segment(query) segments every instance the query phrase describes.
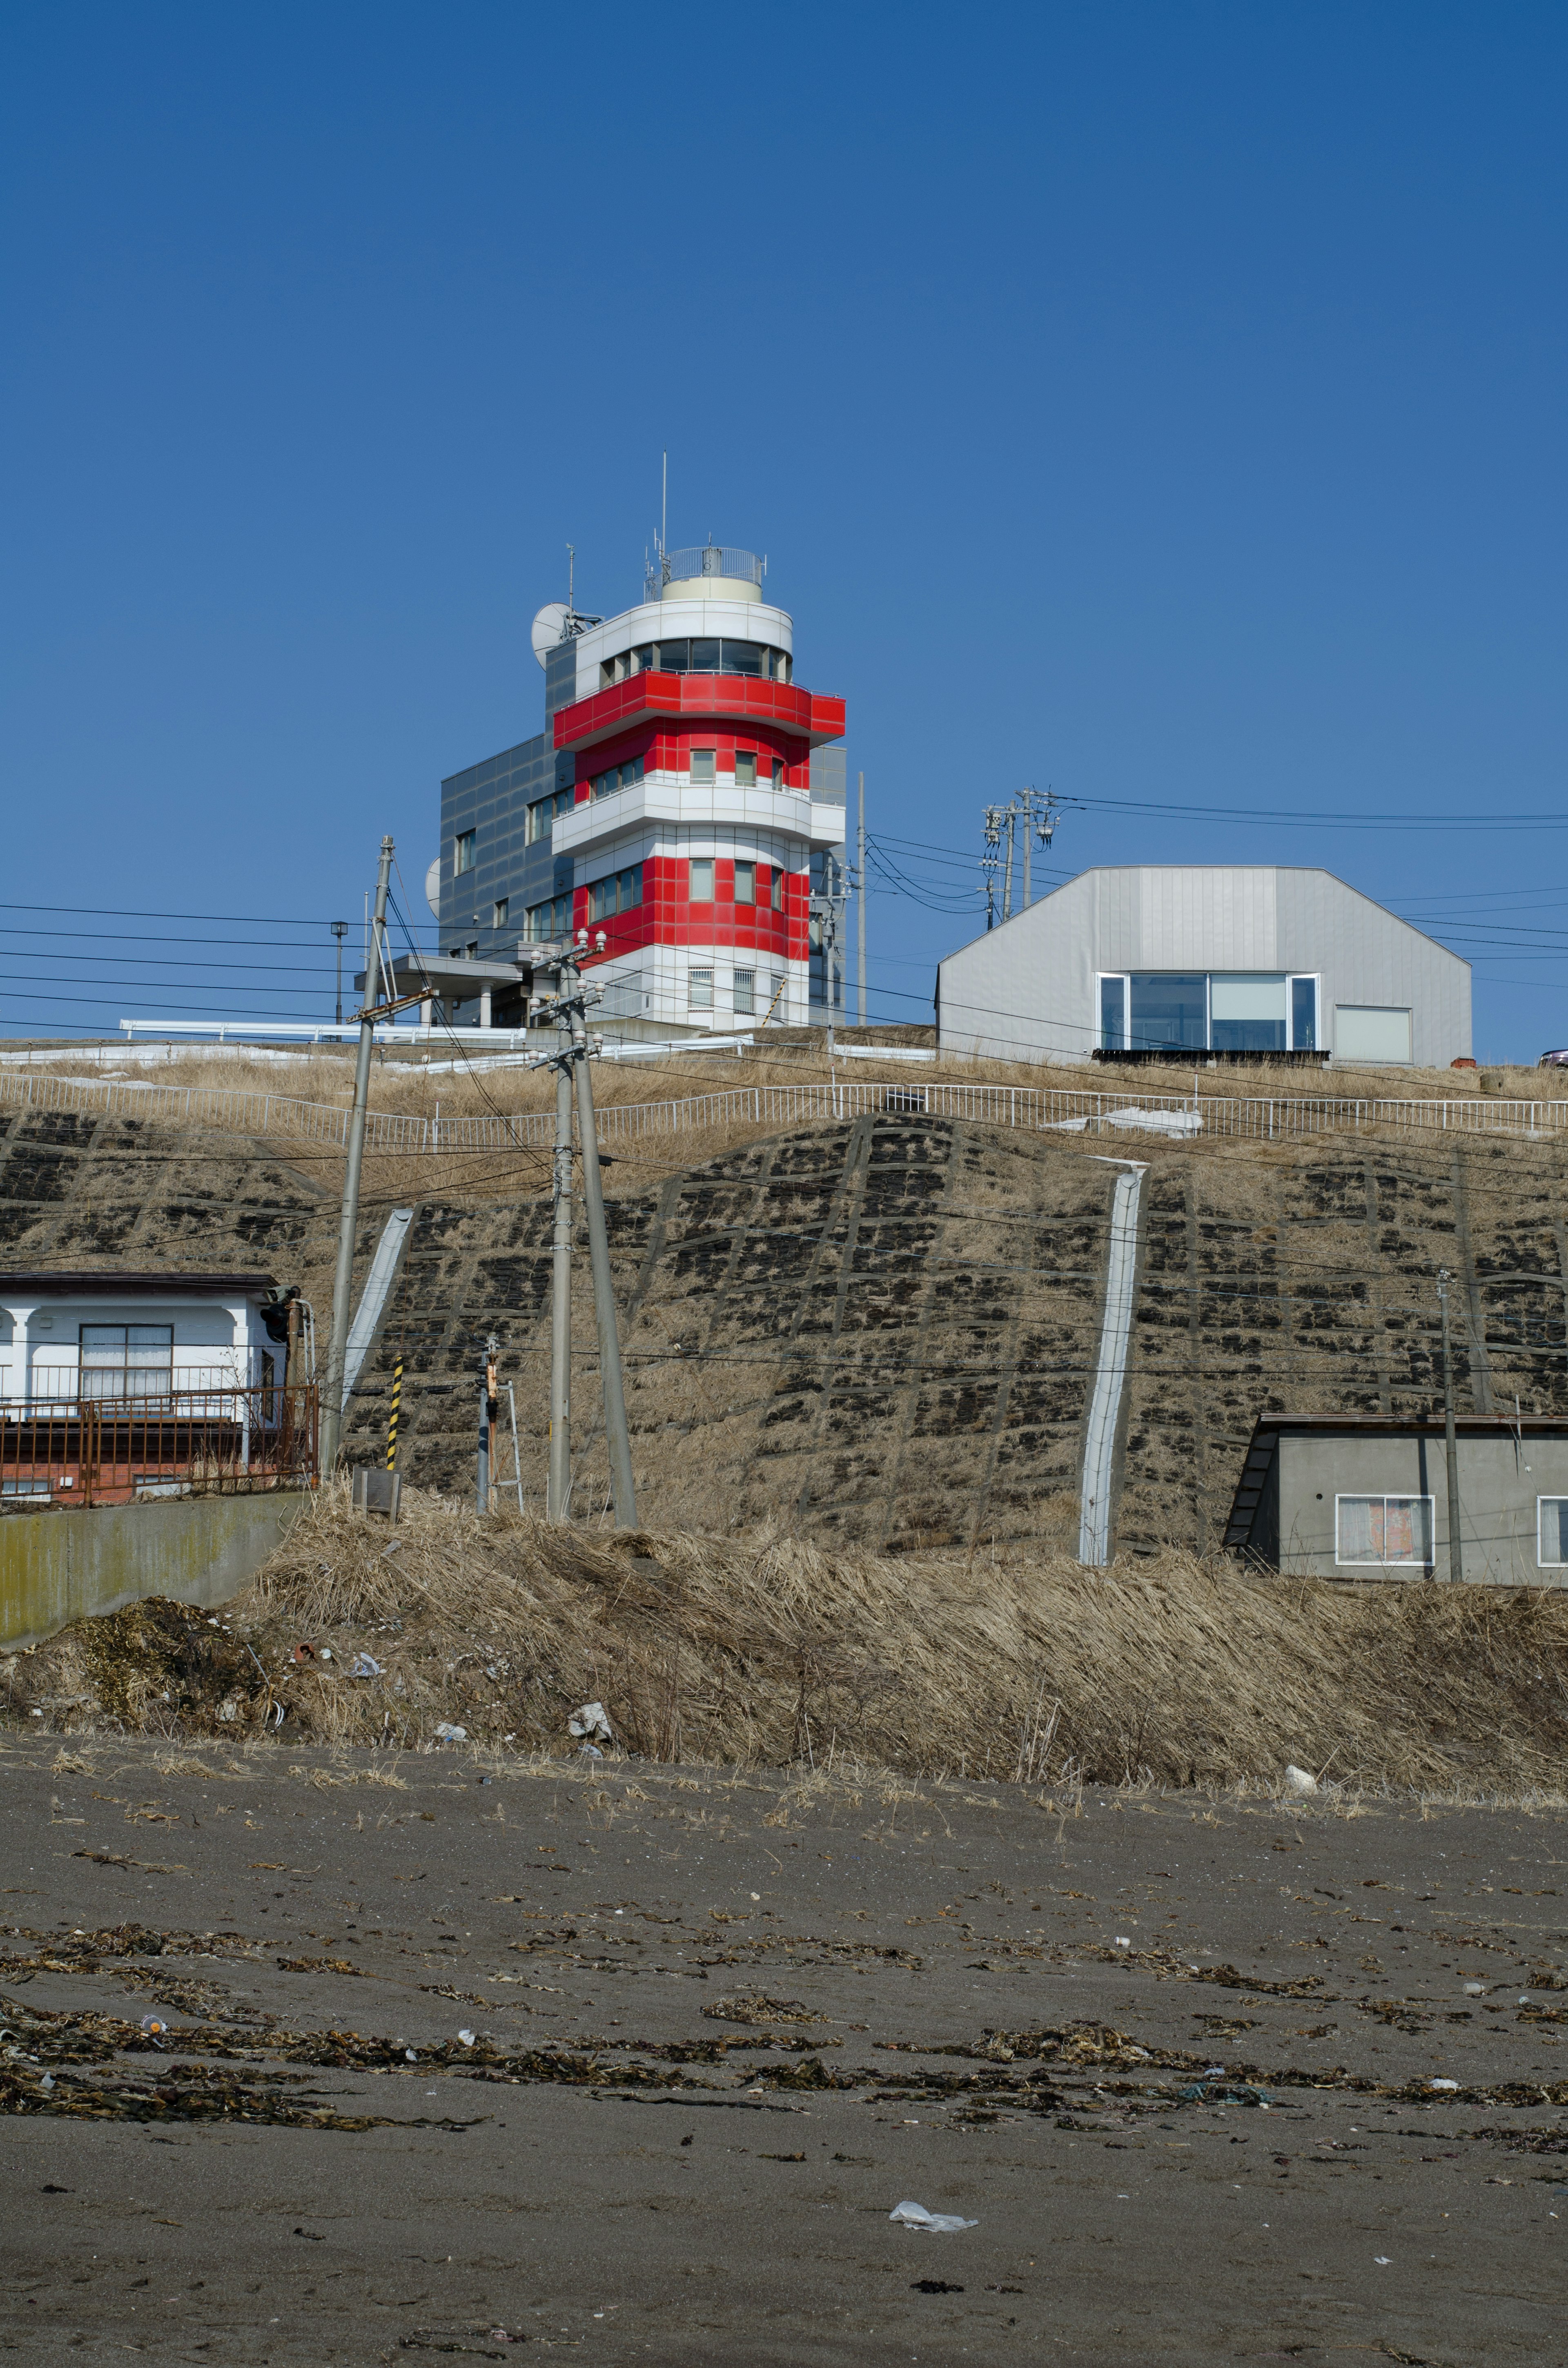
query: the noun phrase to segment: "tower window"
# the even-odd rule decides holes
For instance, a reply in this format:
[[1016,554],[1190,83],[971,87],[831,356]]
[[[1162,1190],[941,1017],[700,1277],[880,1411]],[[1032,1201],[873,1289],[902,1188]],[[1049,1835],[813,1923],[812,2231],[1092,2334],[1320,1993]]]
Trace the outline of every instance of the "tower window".
[[695,903],[714,901],[714,859],[690,859],[688,865],[688,900]]
[[716,751],[711,748],[694,748],[690,751],[689,778],[693,785],[713,784],[716,778]]
[[757,768],[756,751],[737,750],[734,761],[734,778],[737,788],[754,787],[756,781]]
[[688,973],[688,1008],[711,1009],[713,1003],[713,973],[711,967],[692,968]]
[[472,869],[475,859],[475,845],[476,834],[473,828],[456,835],[454,842],[454,873],[461,874]]
[[756,973],[750,969],[737,969],[733,973],[733,1008],[737,1014],[754,1014],[756,1009]]
[[496,930],[504,929],[507,924],[509,910],[509,899],[506,898],[494,901],[493,907],[492,928]]
[[751,860],[736,860],[733,867],[734,881],[733,898],[736,905],[756,905],[756,862]]
[[770,904],[773,910],[781,912],[784,907],[784,875],[781,868],[776,865],[772,871],[770,890]]

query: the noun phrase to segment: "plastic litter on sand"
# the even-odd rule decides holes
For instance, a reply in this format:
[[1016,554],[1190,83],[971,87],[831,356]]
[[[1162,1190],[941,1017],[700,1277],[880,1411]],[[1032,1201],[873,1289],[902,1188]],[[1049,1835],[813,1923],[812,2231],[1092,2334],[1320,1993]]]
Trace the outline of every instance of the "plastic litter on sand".
[[1427,2080],[1426,2085],[1429,2089],[1443,2091],[1457,2091],[1460,2084],[1454,2079],[1435,2078]]
[[349,1672],[351,1677],[357,1679],[371,1679],[384,1675],[383,1666],[368,1652],[359,1651],[356,1655]]
[[956,2233],[979,2225],[976,2221],[951,2214],[932,2214],[916,2202],[905,2201],[900,2203],[888,2216],[892,2223],[928,2233]]

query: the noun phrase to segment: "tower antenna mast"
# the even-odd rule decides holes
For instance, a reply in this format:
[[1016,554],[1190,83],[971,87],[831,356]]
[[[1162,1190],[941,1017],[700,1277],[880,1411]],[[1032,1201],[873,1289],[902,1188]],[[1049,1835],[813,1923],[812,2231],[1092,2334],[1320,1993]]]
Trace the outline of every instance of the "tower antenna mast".
[[661,574],[667,545],[667,448],[663,454],[660,552]]

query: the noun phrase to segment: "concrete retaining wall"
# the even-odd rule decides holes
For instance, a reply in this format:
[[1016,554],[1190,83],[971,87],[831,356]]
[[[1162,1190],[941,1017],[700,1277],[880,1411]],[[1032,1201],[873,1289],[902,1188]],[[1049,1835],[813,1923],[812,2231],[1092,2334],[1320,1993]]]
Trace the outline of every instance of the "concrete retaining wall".
[[167,1502],[7,1515],[0,1519],[0,1646],[8,1649],[40,1641],[77,1618],[113,1611],[131,1602],[154,1595],[210,1608],[237,1594],[280,1542],[310,1497],[304,1491],[262,1495],[199,1497]]

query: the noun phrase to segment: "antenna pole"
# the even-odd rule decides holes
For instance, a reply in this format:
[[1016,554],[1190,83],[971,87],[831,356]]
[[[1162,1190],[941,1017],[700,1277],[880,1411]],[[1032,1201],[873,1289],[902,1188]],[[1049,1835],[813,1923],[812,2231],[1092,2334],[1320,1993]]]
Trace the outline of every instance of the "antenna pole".
[[862,770],[858,775],[857,855],[857,886],[858,901],[857,922],[858,1012],[858,1025],[863,1030],[867,1024],[868,988],[867,984],[867,928],[866,907],[867,885],[864,774]]
[[569,555],[569,581],[568,615],[569,619],[574,615],[574,546],[569,543],[567,547]]
[[663,454],[660,555],[662,564],[667,546],[667,448]]
[[[346,1357],[351,1309],[353,1266],[374,1029],[375,978],[368,962],[366,975],[366,1003],[361,1011],[353,1107],[349,1123],[338,1244],[334,1284],[332,1332],[322,1418],[322,1474],[330,1478],[336,1463],[344,1408]],[[384,938],[386,911],[394,843],[390,834],[381,842],[373,924],[378,951]]]

